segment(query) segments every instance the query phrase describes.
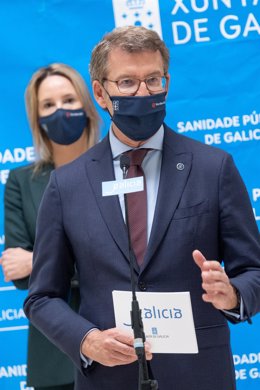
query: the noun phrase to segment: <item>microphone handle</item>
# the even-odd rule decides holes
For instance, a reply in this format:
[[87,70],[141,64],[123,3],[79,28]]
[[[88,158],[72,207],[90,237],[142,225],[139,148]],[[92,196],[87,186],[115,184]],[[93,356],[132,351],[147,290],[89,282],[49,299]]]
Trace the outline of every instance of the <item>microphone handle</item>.
[[[129,252],[129,256],[131,276],[132,298],[131,322],[131,323],[134,334],[135,341],[135,345],[134,345],[137,355],[140,354],[141,350],[144,350],[144,346],[145,336],[143,329],[143,324],[141,315],[141,311],[139,305],[136,295],[134,270],[135,256],[131,243],[131,239],[129,225],[128,210],[128,206],[126,196],[124,193],[125,213],[125,218],[127,230],[128,238]],[[127,171],[128,167],[123,164],[122,163],[121,168],[123,172],[123,178],[126,179]]]
[[[145,340],[145,334],[143,328],[143,323],[138,301],[136,295],[135,283],[134,264],[136,260],[135,255],[132,248],[131,241],[130,231],[129,227],[128,208],[127,203],[126,194],[124,194],[125,212],[125,219],[128,237],[129,255],[130,268],[131,278],[132,298],[131,311],[131,325],[133,330],[134,336],[134,346],[136,354],[138,358],[139,368],[139,383],[138,390],[158,390],[158,382],[155,380],[149,379],[148,365],[146,360],[144,344]],[[125,160],[126,161],[120,161],[120,166],[122,170],[123,174],[123,179],[126,179],[127,171],[129,167],[129,163]]]

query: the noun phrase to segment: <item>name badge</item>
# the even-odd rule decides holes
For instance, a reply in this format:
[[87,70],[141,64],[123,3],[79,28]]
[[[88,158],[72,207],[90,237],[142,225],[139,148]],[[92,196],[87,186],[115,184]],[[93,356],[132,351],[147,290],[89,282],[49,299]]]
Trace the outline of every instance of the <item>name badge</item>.
[[144,183],[143,176],[138,177],[111,181],[102,182],[102,196],[110,196],[124,194],[143,191],[144,189]]

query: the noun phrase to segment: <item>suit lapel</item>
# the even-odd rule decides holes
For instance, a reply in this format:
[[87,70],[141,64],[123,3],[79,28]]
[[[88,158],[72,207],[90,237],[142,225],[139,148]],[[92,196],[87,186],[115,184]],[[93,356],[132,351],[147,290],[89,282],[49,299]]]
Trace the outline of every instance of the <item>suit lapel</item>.
[[187,181],[191,168],[192,154],[183,150],[181,150],[175,134],[170,130],[165,129],[165,133],[163,149],[163,153],[161,171],[160,180],[155,211],[151,233],[146,254],[144,263],[142,268],[145,267],[155,252],[163,238],[180,200]]
[[28,182],[30,189],[31,197],[35,212],[35,216],[37,215],[39,206],[45,189],[48,183],[50,177],[50,173],[53,168],[51,165],[49,165],[45,167],[40,171],[41,172],[34,174]]
[[129,260],[127,232],[122,213],[119,201],[118,196],[102,196],[102,182],[115,180],[113,162],[108,136],[94,148],[95,150],[88,160],[86,168],[88,177],[96,198],[102,216],[114,240],[127,259]]

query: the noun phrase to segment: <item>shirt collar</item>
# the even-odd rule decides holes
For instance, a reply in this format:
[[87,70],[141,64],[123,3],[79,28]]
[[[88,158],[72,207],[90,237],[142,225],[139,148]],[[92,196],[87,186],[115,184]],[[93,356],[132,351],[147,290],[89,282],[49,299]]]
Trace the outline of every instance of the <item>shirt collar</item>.
[[[134,149],[129,146],[121,142],[114,134],[111,125],[109,132],[109,139],[111,147],[113,159],[115,159],[123,153],[125,152]],[[164,130],[164,128],[162,124],[158,131],[141,146],[141,148],[146,148],[158,150],[162,151],[163,146]]]

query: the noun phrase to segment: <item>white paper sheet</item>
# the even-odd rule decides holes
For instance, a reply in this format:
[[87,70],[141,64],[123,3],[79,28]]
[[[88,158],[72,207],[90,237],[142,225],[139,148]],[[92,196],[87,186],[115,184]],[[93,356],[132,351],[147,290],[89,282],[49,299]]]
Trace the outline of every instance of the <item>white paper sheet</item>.
[[[190,292],[166,293],[142,292],[137,292],[136,294],[142,314],[143,324],[147,342],[149,341],[153,353],[198,353],[198,349],[191,304],[190,296]],[[132,297],[131,291],[113,291],[113,297],[116,325],[119,328],[132,332],[130,316]]]

